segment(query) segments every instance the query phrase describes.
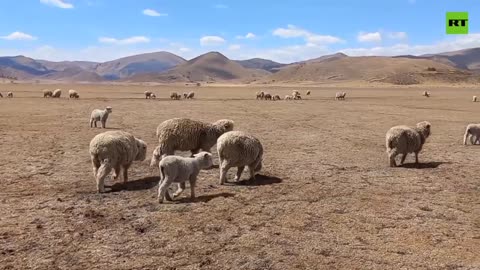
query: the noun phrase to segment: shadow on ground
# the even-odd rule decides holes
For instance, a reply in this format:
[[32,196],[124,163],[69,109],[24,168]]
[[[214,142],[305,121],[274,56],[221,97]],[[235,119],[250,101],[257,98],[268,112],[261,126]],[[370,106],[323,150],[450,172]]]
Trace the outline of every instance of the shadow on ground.
[[[233,193],[223,192],[222,193],[206,195],[197,196],[193,202],[189,196],[173,200],[172,203],[189,203],[208,202],[216,198],[221,198],[219,197],[228,198],[232,197],[235,195]],[[188,189],[184,192],[188,192],[189,191]]]
[[125,183],[115,183],[115,184],[111,186],[111,192],[116,192],[124,190],[133,191],[143,190],[147,190],[152,188],[157,185],[160,179],[157,175],[156,177],[148,177],[136,180],[130,181],[124,184]]
[[269,176],[257,174],[255,177],[255,180],[251,179],[243,180],[236,182],[228,182],[228,183],[233,185],[248,186],[259,186],[277,184],[282,182],[283,180],[279,178],[273,176]]
[[450,162],[427,162],[425,163],[418,163],[420,164],[410,163],[404,164],[401,166],[399,166],[403,168],[416,169],[430,169],[439,167],[441,165],[446,164],[450,164]]

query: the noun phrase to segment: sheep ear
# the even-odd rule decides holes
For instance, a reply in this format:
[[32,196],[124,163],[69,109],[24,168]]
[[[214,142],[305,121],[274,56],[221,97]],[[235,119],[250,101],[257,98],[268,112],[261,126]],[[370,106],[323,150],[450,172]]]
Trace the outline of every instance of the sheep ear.
[[204,157],[208,157],[209,153],[208,152],[204,154]]

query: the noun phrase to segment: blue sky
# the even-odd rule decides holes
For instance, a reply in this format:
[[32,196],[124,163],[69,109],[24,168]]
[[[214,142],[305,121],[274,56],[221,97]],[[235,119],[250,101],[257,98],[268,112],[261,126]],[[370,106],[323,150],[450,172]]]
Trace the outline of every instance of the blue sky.
[[[17,1],[4,0],[0,13],[0,55],[24,55],[39,59],[104,61],[139,53],[166,50],[188,59],[209,51],[220,51],[233,60],[260,57],[282,62],[305,60],[340,51],[350,55],[389,55],[433,53],[480,46],[480,13],[479,2],[474,0],[316,0],[276,1],[244,0],[240,1],[170,0],[28,0]],[[469,35],[445,35],[445,15],[446,11],[469,11]]]

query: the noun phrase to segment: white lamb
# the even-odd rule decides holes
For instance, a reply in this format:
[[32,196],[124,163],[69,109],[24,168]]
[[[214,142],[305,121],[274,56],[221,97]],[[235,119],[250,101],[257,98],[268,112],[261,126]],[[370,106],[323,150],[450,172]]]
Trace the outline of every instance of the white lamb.
[[160,174],[160,179],[158,193],[158,199],[159,203],[163,203],[164,198],[171,200],[170,196],[167,189],[173,183],[178,183],[178,190],[173,195],[174,198],[179,196],[185,189],[185,182],[189,180],[191,191],[191,199],[195,200],[195,187],[198,175],[200,170],[210,168],[213,166],[212,154],[205,152],[201,152],[191,157],[171,156],[167,156],[162,159],[159,164]]
[[480,139],[480,124],[469,124],[468,126],[467,124],[466,130],[464,136],[464,145],[467,145],[467,141],[468,137],[470,137],[470,141],[472,145],[478,143]]
[[108,106],[103,110],[97,109],[96,109],[92,111],[90,121],[90,126],[93,127],[93,126],[97,127],[97,121],[101,121],[102,127],[102,128],[106,128],[106,122],[110,113],[112,113],[112,107]]

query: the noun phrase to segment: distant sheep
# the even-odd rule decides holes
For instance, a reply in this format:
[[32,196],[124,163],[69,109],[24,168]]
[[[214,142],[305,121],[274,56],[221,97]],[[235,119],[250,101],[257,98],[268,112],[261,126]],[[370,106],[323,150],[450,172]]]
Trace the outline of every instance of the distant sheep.
[[403,154],[401,161],[401,166],[403,164],[408,153],[415,153],[415,163],[418,164],[418,155],[427,139],[431,133],[431,124],[426,121],[422,121],[424,122],[417,123],[416,127],[409,127],[404,125],[392,127],[386,134],[386,147],[389,160],[391,167],[396,167],[395,157],[399,154]]
[[57,89],[53,91],[53,93],[52,97],[55,98],[60,98],[61,96],[61,89]]
[[258,92],[257,91],[256,96],[257,101],[259,99],[263,100],[264,99],[265,93],[262,91]]
[[125,184],[128,180],[128,169],[134,161],[142,161],[146,159],[147,146],[145,142],[124,131],[108,131],[96,135],[90,142],[89,150],[93,167],[93,172],[97,185],[97,191],[101,193],[105,192],[104,181],[107,175],[114,169],[114,179],[117,179],[120,174],[121,169],[123,169],[123,181]]
[[473,97],[472,101],[475,102],[477,102],[477,96],[473,96]]
[[291,100],[294,98],[292,96],[288,95],[286,95],[285,98],[285,100]]
[[478,143],[480,139],[480,124],[469,124],[468,126],[467,124],[466,130],[464,135],[464,139],[463,144],[466,145],[467,145],[467,141],[468,137],[470,137],[470,141],[472,145]]
[[3,96],[1,92],[0,94],[0,98],[3,98]]
[[7,98],[13,98],[13,93],[12,92],[8,92],[7,94]]
[[97,109],[96,109],[92,111],[90,121],[90,127],[94,127],[93,126],[97,127],[97,121],[101,121],[102,128],[106,128],[106,122],[110,113],[112,113],[112,107],[108,106],[103,110]]
[[53,92],[49,90],[45,89],[44,91],[43,89],[43,94],[44,98],[49,98],[53,96]]
[[171,92],[170,97],[172,99],[173,99],[177,100],[181,98],[181,97],[178,93],[174,92]]
[[294,97],[298,95],[300,95],[299,91],[295,90],[292,91],[292,96]]
[[274,95],[273,98],[274,101],[278,100],[282,100],[281,99],[279,95]]
[[423,94],[423,96],[428,97],[430,97],[430,93],[428,91],[424,91]]
[[75,98],[75,99],[79,98],[79,95],[77,91],[72,89],[70,89],[69,92],[69,98]]
[[260,141],[255,137],[247,133],[240,131],[230,131],[219,137],[217,141],[217,149],[220,162],[220,180],[219,184],[222,185],[226,182],[226,176],[229,169],[233,167],[238,167],[235,181],[239,181],[245,166],[248,166],[251,180],[255,180],[255,174],[260,171],[262,167],[263,151],[263,147]]
[[165,196],[168,200],[172,200],[168,192],[168,187],[173,183],[178,183],[179,189],[173,194],[173,198],[177,197],[185,190],[185,182],[189,180],[191,192],[191,200],[195,200],[195,189],[197,177],[201,170],[211,168],[213,164],[212,154],[208,152],[200,152],[192,157],[168,156],[162,159],[159,163],[160,175],[160,179],[158,193],[158,199],[159,203],[163,203]]
[[156,96],[153,92],[150,96],[151,99],[156,99]]
[[187,99],[188,93],[184,92],[183,94],[183,98],[186,99]]
[[335,100],[344,100],[346,95],[346,93],[344,92],[337,92],[335,96]]
[[293,96],[293,99],[296,100],[301,100],[302,98],[300,94]]
[[309,89],[306,93],[307,96],[311,94],[311,91]]
[[197,154],[200,150],[210,152],[210,149],[215,145],[218,138],[224,133],[233,130],[234,124],[232,120],[225,119],[219,120],[213,123],[206,123],[196,120],[185,118],[174,118],[162,122],[157,128],[156,133],[159,143],[158,147],[153,152],[152,157],[151,166],[157,166],[159,161],[165,156],[170,155],[174,155],[175,151],[191,151],[192,155]]
[[193,91],[192,91],[188,93],[186,98],[189,99],[193,99],[195,94]]
[[152,92],[150,91],[146,91],[144,92],[145,96],[145,99],[150,99],[152,94]]
[[272,95],[268,93],[265,93],[264,98],[266,100],[272,100]]

